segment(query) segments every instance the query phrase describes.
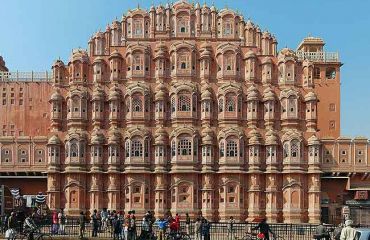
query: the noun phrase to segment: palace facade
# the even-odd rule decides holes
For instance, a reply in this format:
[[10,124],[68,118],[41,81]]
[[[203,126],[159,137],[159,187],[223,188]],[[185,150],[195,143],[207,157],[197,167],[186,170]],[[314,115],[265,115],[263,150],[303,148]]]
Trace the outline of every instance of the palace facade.
[[1,184],[10,188],[19,187],[21,194],[46,193],[50,209],[64,208],[67,214],[76,215],[81,211],[106,208],[126,211],[134,209],[139,215],[153,209],[158,217],[168,211],[196,216],[200,212],[210,220],[224,220],[232,216],[241,221],[267,216],[268,221],[293,223],[304,222],[316,223],[332,215],[341,214],[343,205],[350,205],[355,219],[359,204],[366,204],[369,181],[368,140],[360,137],[351,140],[340,136],[340,62],[338,54],[324,52],[324,40],[307,36],[294,51],[285,47],[278,52],[276,37],[231,10],[190,4],[183,0],[170,5],[153,7],[148,11],[138,8],[132,10],[90,38],[87,49],[74,49],[68,62],[57,60],[52,66],[52,74],[9,72],[1,58],[0,65],[0,79],[1,101],[0,114]]

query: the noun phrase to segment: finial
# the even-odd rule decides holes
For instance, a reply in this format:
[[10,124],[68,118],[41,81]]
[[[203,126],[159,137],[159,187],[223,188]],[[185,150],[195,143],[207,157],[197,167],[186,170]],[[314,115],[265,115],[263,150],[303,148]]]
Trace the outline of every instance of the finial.
[[140,4],[138,2],[137,7],[138,11],[140,8]]

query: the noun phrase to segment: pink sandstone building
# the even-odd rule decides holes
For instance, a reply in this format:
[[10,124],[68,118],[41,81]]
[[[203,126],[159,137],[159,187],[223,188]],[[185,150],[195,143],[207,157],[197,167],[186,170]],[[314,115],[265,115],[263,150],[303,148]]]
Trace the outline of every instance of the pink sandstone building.
[[241,221],[264,217],[270,222],[298,223],[303,222],[317,223],[334,215],[340,216],[344,205],[349,206],[351,216],[357,222],[370,217],[370,203],[367,198],[370,182],[369,141],[361,137],[351,139],[340,136],[340,62],[338,54],[324,51],[324,40],[308,36],[301,42],[296,50],[285,48],[278,51],[276,37],[231,10],[190,4],[184,0],[170,5],[153,7],[148,11],[138,8],[129,11],[120,21],[116,20],[102,32],[97,32],[88,42],[88,50],[75,49],[67,63],[57,60],[52,66],[52,74],[9,72],[1,58],[0,65],[0,158],[0,185],[19,188],[22,194],[36,195],[39,191],[46,193],[50,209],[64,208],[68,215],[104,208],[127,211],[134,208],[139,215],[152,209],[158,217],[168,211],[196,215],[200,212],[210,220],[224,220],[232,216]]

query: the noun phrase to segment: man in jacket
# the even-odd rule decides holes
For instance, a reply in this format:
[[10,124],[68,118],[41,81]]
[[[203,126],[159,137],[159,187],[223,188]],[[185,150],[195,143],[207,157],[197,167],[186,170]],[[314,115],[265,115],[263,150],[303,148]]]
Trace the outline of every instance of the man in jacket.
[[345,222],[345,226],[342,230],[341,233],[340,240],[355,240],[356,238],[356,233],[357,231],[352,227],[353,223],[353,221],[351,220],[346,220]]

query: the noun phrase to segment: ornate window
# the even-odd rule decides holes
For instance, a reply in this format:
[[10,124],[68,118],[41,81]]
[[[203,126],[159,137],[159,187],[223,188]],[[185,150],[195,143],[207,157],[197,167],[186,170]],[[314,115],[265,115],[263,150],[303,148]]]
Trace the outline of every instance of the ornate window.
[[182,156],[191,155],[191,141],[188,139],[180,139],[178,143],[178,155],[184,155]]
[[78,157],[78,148],[77,143],[71,143],[70,150],[70,156],[73,157]]
[[224,106],[223,107],[224,102],[223,98],[220,98],[218,102],[219,111],[220,113],[224,111],[223,110]]
[[210,112],[211,110],[210,101],[206,100],[208,101],[204,101],[202,105],[202,112]]
[[171,147],[171,156],[175,156],[176,154],[176,141],[174,140],[172,140]]
[[182,51],[178,53],[178,69],[183,70],[190,69],[190,60],[191,54],[187,51]]
[[129,157],[130,155],[130,143],[128,139],[125,144],[125,149],[126,157]]
[[232,71],[236,69],[234,69],[235,67],[235,56],[233,56],[233,55],[229,53],[224,56],[224,69],[227,73],[227,71]]
[[171,100],[171,113],[177,112],[176,111],[176,101],[175,97],[172,97]]
[[183,17],[184,18],[179,18],[178,21],[178,32],[181,33],[188,33],[189,31],[189,24],[188,19]]
[[178,99],[178,110],[180,111],[187,112],[191,110],[191,102],[190,97],[189,97],[185,95],[180,95]]
[[299,144],[298,140],[292,140],[291,143],[290,149],[290,153],[292,158],[295,159],[298,157],[299,157]]
[[132,111],[135,112],[142,112],[143,110],[142,101],[140,97],[139,96],[135,96],[134,98],[133,96],[132,105]]
[[133,33],[134,37],[135,35],[137,36],[141,36],[143,32],[143,25],[141,20],[135,20],[133,23]]
[[143,155],[143,149],[142,142],[140,140],[136,139],[134,139],[133,141],[132,139],[131,146],[131,156],[134,157],[142,157]]
[[289,144],[287,141],[285,144],[284,142],[283,149],[284,158],[287,158],[289,155]]
[[291,117],[296,117],[297,115],[297,99],[294,97],[289,97],[288,100],[288,116]]
[[133,58],[133,66],[135,71],[139,71],[143,70],[143,57],[140,55],[135,55]]
[[229,157],[234,157],[238,156],[238,150],[237,143],[233,140],[228,140],[226,146],[226,156]]
[[233,33],[233,24],[231,20],[228,20],[224,22],[223,25],[223,35],[225,36],[232,35]]
[[225,148],[223,140],[220,144],[220,157],[224,157],[225,155]]
[[234,112],[235,110],[236,105],[235,102],[235,98],[232,96],[227,96],[226,99],[226,111],[230,112]]

